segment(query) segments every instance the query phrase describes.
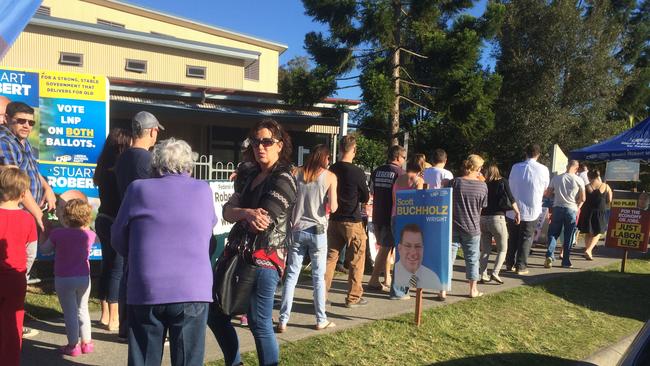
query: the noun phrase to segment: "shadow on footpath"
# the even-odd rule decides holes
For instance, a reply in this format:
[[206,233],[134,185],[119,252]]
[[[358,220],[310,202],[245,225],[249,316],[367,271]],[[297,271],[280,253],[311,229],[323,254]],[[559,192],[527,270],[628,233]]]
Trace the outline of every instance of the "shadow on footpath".
[[[545,366],[575,366],[579,363],[574,360],[552,356],[527,353],[507,353],[503,354],[490,354],[434,363],[429,365],[444,366],[473,366],[477,365],[486,366],[505,366],[510,365],[517,366],[521,365],[532,366],[536,365]],[[589,363],[585,364],[583,362],[582,366],[596,366]]]
[[28,365],[36,365],[40,363],[44,360],[47,360],[46,366],[61,366],[84,365],[90,365],[87,362],[81,363],[73,361],[59,354],[57,349],[50,344],[30,339],[23,339],[23,349],[29,348],[29,352],[22,352],[21,365],[27,366]]

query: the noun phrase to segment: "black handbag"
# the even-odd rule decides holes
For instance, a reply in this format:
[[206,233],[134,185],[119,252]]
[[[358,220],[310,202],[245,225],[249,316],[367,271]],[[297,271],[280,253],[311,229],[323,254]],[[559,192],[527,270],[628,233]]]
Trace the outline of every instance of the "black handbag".
[[509,211],[513,209],[513,203],[507,193],[507,190],[505,186],[505,180],[502,179],[500,182],[498,191],[498,205],[501,210],[505,211]]
[[213,275],[213,298],[219,309],[223,314],[231,316],[248,313],[252,291],[255,283],[256,269],[252,256],[254,249],[254,243],[257,235],[249,233],[247,229],[243,227],[243,222],[235,224],[228,237],[228,243],[216,263]]

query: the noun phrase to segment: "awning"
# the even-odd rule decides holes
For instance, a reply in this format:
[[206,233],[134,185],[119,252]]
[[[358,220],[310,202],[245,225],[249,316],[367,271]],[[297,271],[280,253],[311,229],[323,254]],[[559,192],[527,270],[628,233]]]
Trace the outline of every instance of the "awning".
[[626,160],[639,160],[650,161],[650,116],[632,128],[614,137],[594,145],[571,151],[570,155],[570,159],[593,161]]
[[110,94],[110,98],[111,102],[116,102],[166,108],[180,109],[227,115],[247,116],[263,118],[290,119],[298,123],[303,122],[309,126],[306,132],[332,134],[338,134],[339,127],[337,119],[331,116],[326,116],[322,111],[292,109],[270,108],[219,104],[212,102],[195,102],[172,99],[158,99],[135,96]]

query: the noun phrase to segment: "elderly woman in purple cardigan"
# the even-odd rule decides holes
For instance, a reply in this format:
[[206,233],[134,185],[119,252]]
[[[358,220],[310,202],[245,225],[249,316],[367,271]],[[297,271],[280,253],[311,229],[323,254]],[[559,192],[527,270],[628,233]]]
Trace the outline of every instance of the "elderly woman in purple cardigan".
[[205,331],[209,304],[212,300],[212,274],[209,253],[209,243],[216,220],[211,189],[207,183],[192,178],[193,154],[189,145],[184,141],[171,138],[156,144],[152,154],[152,169],[157,174],[155,178],[136,180],[129,185],[112,229],[112,247],[128,260],[127,281],[127,307],[129,322],[128,338],[129,344],[128,365],[159,365],[161,361],[165,335],[169,330],[171,365],[203,365]]

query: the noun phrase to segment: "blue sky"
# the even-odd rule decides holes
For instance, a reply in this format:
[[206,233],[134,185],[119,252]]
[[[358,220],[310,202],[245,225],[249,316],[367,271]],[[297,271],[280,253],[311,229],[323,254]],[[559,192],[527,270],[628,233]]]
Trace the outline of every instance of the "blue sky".
[[[310,17],[304,14],[304,8],[300,0],[189,0],[182,1],[174,0],[121,0],[132,4],[194,20],[207,24],[287,45],[288,49],[280,58],[280,65],[284,64],[293,57],[308,55],[303,47],[304,38],[305,34],[311,31],[326,31],[326,27],[321,24],[312,21]],[[360,90],[356,88],[339,90],[337,97],[343,98],[360,99]],[[469,12],[473,15],[479,16],[484,12],[487,0],[478,0],[475,7]],[[354,84],[353,80],[347,84]]]

